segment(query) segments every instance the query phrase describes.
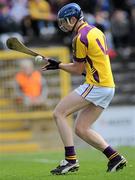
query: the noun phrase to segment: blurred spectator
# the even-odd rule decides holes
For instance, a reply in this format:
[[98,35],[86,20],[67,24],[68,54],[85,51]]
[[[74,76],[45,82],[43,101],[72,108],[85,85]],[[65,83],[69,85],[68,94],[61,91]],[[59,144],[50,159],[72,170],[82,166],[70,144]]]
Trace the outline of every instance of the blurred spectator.
[[74,2],[80,5],[81,6],[84,13],[85,15],[85,13],[89,13],[94,14],[98,3],[98,0],[72,0],[69,2]]
[[95,14],[95,26],[97,27],[104,32],[109,30],[110,28],[109,13],[106,11],[97,11]]
[[13,32],[17,32],[19,30],[17,25],[13,18],[10,16],[10,9],[7,5],[3,3],[4,4],[0,4],[0,34],[4,33]]
[[96,6],[96,10],[102,11],[100,10],[105,11],[106,11],[110,12],[112,8],[112,5],[111,0],[97,0]]
[[[85,0],[25,0],[0,0],[0,42],[2,42],[1,48],[5,48],[5,43],[6,39],[10,36],[16,36],[22,41],[27,40],[28,43],[34,42],[36,41],[28,41],[30,40],[34,40],[33,37],[45,37],[42,43],[44,43],[52,38],[54,43],[63,43],[69,47],[71,43],[71,36],[60,31],[57,24],[56,17],[58,10],[64,5],[68,3],[75,2],[79,4],[82,8],[86,21],[90,24],[94,25],[103,31],[106,35],[108,45],[111,50],[115,48],[116,49],[128,47],[130,50],[130,46],[135,46],[135,42],[133,34],[135,30],[135,17],[134,13],[135,5],[135,0],[89,0],[91,1]],[[59,37],[63,41],[58,42]]]
[[7,39],[11,36],[15,36],[19,38],[19,39],[23,41],[23,38],[19,32],[20,30],[18,25],[10,15],[10,8],[7,4],[3,3],[1,3],[0,6],[0,39],[1,45],[2,47],[0,48],[6,48],[6,43],[5,43]]
[[0,0],[0,6],[3,4],[9,7],[11,6],[11,0]]
[[98,28],[105,33],[107,43],[108,49],[108,51],[110,58],[114,58],[116,57],[116,53],[114,49],[113,37],[112,34],[111,29],[111,25],[109,19],[109,12],[105,10],[104,12],[103,10],[101,11],[102,10],[98,11],[95,14],[95,21],[94,25]]
[[42,35],[53,34],[55,30],[53,23],[56,19],[56,17],[52,14],[50,5],[47,1],[43,0],[29,0],[28,2],[30,15],[31,19],[31,22],[34,33],[34,35],[39,36],[40,34]]
[[12,6],[10,10],[10,14],[12,18],[13,16],[13,19],[16,21],[14,22],[20,23],[24,17],[28,15],[27,2],[27,0],[12,0]]
[[125,10],[123,11],[130,12],[130,6],[134,0],[114,0],[112,1],[114,8],[114,9]]
[[16,75],[15,77],[16,81],[15,85],[16,89],[16,100],[17,104],[22,104],[26,107],[32,108],[35,107],[45,107],[47,104],[47,85],[45,79],[46,78],[43,78],[40,72],[36,70],[34,70],[34,67],[32,61],[27,59],[23,59],[19,64],[20,68],[20,70]]
[[122,10],[117,10],[113,12],[113,14],[111,18],[111,27],[114,43],[116,48],[125,47],[129,46],[129,39],[130,27],[130,23],[126,12]]
[[[130,19],[131,23],[130,21],[131,27],[130,39],[130,43],[132,47],[135,47],[135,34],[134,36],[135,30],[135,5],[131,10],[131,21]],[[134,2],[135,4],[135,1]]]
[[23,36],[31,35],[30,34],[30,20],[29,13],[27,5],[28,6],[27,2],[28,4],[27,0],[12,0],[12,5],[10,11],[10,15],[13,20],[14,18],[14,20],[18,26],[19,26],[21,31],[22,31]]

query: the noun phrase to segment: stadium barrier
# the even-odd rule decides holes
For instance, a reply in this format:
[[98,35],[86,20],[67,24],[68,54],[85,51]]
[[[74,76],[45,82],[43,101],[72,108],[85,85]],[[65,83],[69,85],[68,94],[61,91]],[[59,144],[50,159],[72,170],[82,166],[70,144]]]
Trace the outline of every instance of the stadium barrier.
[[[41,149],[41,146],[46,148],[46,145],[41,145],[36,142],[40,142],[39,141],[35,133],[39,133],[38,137],[39,137],[42,142],[44,141],[40,133],[40,128],[47,130],[47,125],[51,132],[53,125],[52,120],[50,125],[48,120],[46,124],[42,121],[52,119],[52,111],[61,98],[68,94],[71,88],[71,84],[70,75],[63,71],[48,71],[42,73],[45,78],[47,82],[48,90],[48,97],[49,107],[41,108],[30,110],[22,106],[18,106],[14,100],[16,95],[15,92],[14,82],[15,80],[15,75],[19,69],[18,62],[22,59],[34,59],[29,56],[18,52],[6,50],[4,51],[0,51],[0,110],[0,152],[21,151],[32,151],[33,146],[33,151]],[[50,47],[48,48],[34,48],[33,50],[45,56],[55,58],[60,60],[65,63],[70,60],[69,54],[70,55],[68,48],[64,47]],[[40,69],[43,63],[37,64],[34,60],[34,65],[35,69]],[[4,146],[2,145],[4,140]],[[32,123],[27,123],[30,121]],[[27,129],[27,131],[24,130]]]

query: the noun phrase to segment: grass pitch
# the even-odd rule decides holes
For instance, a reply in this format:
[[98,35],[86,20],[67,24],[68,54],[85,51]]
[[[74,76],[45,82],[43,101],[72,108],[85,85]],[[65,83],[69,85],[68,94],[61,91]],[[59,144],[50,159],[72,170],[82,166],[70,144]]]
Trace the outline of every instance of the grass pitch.
[[80,168],[78,172],[72,173],[65,175],[60,176],[52,175],[50,174],[50,170],[54,168],[58,165],[59,161],[63,159],[63,152],[47,151],[39,153],[35,153],[15,154],[1,154],[0,157],[0,180],[62,180],[60,179],[69,180],[101,180],[134,180],[135,178],[135,147],[126,147],[122,148],[119,148],[118,151],[126,157],[128,161],[127,167],[120,171],[116,173],[106,173],[106,170],[107,160],[104,155],[98,151],[89,149],[85,149],[77,150],[77,152],[79,159],[80,164]]

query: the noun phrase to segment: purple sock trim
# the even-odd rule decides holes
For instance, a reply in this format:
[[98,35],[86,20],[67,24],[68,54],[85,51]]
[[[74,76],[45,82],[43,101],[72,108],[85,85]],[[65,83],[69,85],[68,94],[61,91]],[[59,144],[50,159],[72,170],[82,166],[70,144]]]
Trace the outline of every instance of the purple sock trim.
[[[68,162],[73,164],[76,163],[76,155],[75,151],[74,146],[68,146],[66,147],[65,148],[65,158]],[[70,156],[75,156],[75,160],[73,157],[73,159],[71,158],[70,160]],[[69,158],[68,159],[68,157],[69,157]]]
[[75,151],[74,146],[68,146],[66,147],[65,148],[65,156],[71,156],[76,155]]
[[106,155],[107,159],[108,158],[115,153],[117,152],[109,146],[102,152]]

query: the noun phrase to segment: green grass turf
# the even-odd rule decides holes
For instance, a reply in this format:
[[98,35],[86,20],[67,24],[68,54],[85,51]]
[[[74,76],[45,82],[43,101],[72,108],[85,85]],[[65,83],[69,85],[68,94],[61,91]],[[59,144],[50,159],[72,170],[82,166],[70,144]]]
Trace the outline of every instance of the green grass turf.
[[35,153],[15,154],[1,154],[0,157],[0,180],[55,180],[59,179],[70,180],[84,180],[82,179],[91,180],[134,180],[135,178],[135,147],[122,147],[124,148],[119,148],[118,151],[126,157],[128,161],[128,163],[127,167],[120,171],[116,173],[106,173],[106,168],[107,160],[104,155],[98,151],[89,149],[85,149],[77,150],[78,155],[80,164],[80,169],[78,172],[60,176],[55,176],[50,174],[50,170],[57,166],[59,161],[59,160],[63,159],[63,154],[65,153],[58,151],[47,151],[39,153]]

